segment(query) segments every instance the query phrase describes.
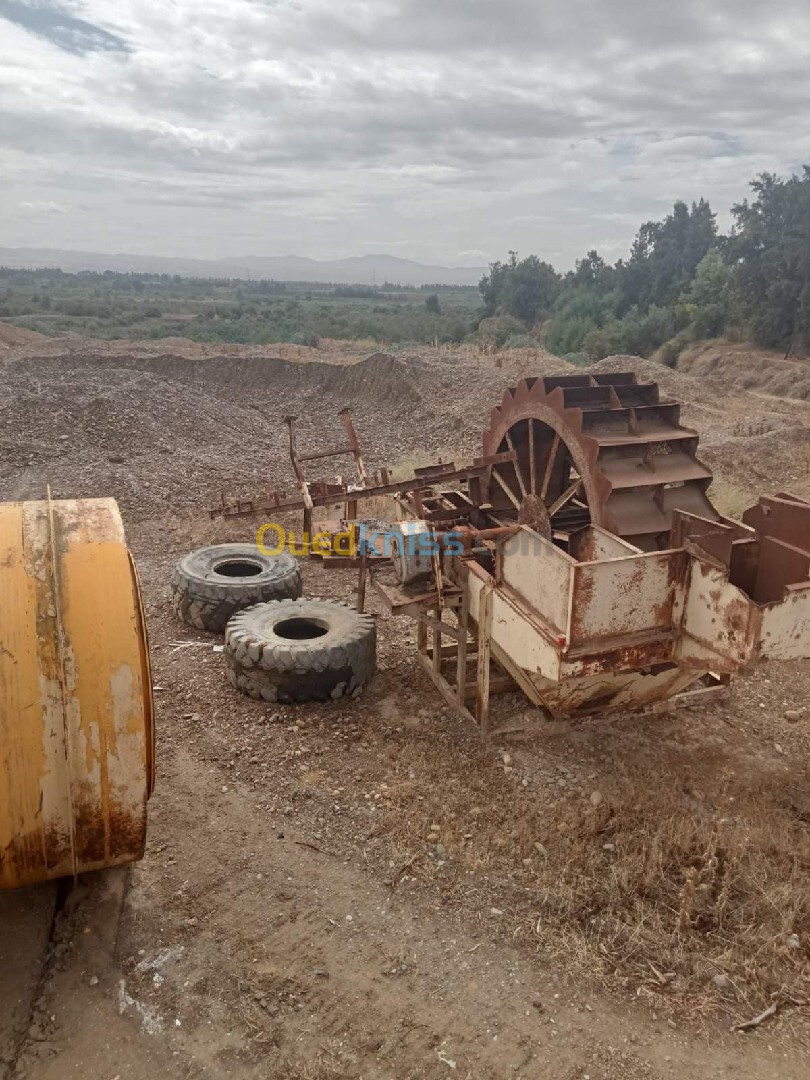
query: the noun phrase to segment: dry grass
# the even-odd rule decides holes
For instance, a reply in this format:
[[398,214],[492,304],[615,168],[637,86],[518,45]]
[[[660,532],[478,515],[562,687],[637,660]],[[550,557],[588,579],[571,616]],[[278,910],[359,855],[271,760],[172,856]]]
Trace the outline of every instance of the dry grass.
[[[512,884],[511,895],[493,900],[518,921],[515,933],[613,983],[631,984],[656,999],[689,1001],[691,1008],[752,1007],[783,991],[805,999],[810,981],[806,942],[810,929],[810,837],[806,823],[810,816],[806,766],[787,775],[763,771],[745,780],[719,761],[700,760],[701,780],[691,757],[658,763],[635,748],[598,784],[602,802],[595,806],[589,798],[594,783],[576,792],[526,791],[482,750],[476,762],[447,769],[439,755],[415,751],[411,767],[420,784],[402,783],[388,793],[395,809],[388,822],[403,854],[423,847],[432,824],[441,826],[441,842],[460,869],[476,871]],[[718,994],[710,979],[723,972],[735,986],[733,1001]],[[804,947],[791,950],[787,939],[797,933]],[[416,864],[423,872],[434,864],[429,856]],[[711,787],[711,798],[697,787]]]

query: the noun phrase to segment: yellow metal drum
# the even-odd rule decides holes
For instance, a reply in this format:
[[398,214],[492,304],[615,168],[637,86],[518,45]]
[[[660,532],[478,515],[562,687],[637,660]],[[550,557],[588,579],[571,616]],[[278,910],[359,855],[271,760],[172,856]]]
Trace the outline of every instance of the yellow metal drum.
[[133,861],[142,856],[146,830],[146,808],[154,777],[154,731],[148,646],[136,570],[126,545],[120,513],[113,499],[0,504],[0,888],[9,888]]

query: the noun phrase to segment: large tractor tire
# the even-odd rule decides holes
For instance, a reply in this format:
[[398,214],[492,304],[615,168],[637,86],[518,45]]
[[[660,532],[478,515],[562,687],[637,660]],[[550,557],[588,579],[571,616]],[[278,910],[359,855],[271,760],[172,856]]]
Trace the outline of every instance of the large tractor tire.
[[238,613],[231,619],[226,630],[225,653],[228,677],[233,685],[252,698],[285,703],[334,700],[356,691],[372,677],[376,669],[376,625],[372,616],[359,614],[343,605],[319,600],[300,600],[261,604]]
[[176,565],[172,579],[172,594],[175,611],[182,621],[198,629],[222,634],[230,618],[240,610],[267,601],[299,598],[302,593],[302,578],[298,561],[288,553],[271,556],[262,553],[253,544],[225,544],[201,548],[183,557]]

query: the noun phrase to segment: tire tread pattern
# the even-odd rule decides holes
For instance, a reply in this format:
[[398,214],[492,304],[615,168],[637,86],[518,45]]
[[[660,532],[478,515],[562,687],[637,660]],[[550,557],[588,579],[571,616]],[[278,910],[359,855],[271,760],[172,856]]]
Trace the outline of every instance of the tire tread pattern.
[[[171,584],[173,608],[181,621],[197,629],[215,633],[223,633],[230,619],[242,609],[264,602],[300,598],[303,588],[300,565],[289,556],[265,557],[261,560],[279,569],[273,576],[264,574],[239,582],[220,575],[214,581],[188,568],[188,558],[181,559],[175,567]],[[198,554],[211,562],[248,555],[255,555],[256,549],[248,545],[219,545],[199,550]],[[283,564],[274,560],[285,559]]]
[[[228,678],[233,685],[252,698],[273,702],[296,702],[333,700],[357,692],[376,672],[376,624],[371,616],[358,614],[344,605],[323,601],[297,600],[269,602],[242,610],[232,617],[226,629],[224,653]],[[261,624],[275,615],[280,618],[312,617],[325,621],[329,626],[328,636],[307,640],[278,639],[262,633]]]

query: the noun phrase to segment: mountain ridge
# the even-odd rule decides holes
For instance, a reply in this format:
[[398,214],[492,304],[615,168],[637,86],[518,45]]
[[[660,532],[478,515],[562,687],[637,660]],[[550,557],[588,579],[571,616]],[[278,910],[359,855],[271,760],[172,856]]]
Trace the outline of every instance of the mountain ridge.
[[200,259],[166,256],[147,256],[124,253],[111,254],[65,249],[0,247],[0,266],[15,269],[59,268],[67,272],[104,271],[178,274],[185,277],[218,278],[242,278],[262,280],[317,282],[366,285],[389,283],[401,285],[477,285],[486,267],[451,267],[427,264],[386,254],[368,254],[336,260],[318,260],[298,255],[226,257],[218,259]]

